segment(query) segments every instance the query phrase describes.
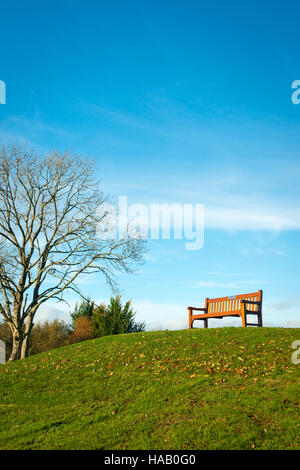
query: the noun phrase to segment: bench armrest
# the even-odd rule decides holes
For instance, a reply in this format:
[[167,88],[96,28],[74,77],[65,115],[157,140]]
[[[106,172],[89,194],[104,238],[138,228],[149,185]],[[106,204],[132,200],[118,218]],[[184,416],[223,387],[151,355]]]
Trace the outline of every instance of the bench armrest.
[[204,311],[206,312],[206,308],[198,308],[189,306],[189,307],[186,308],[189,310]]
[[242,304],[243,303],[250,304],[260,305],[261,303],[261,301],[250,301],[245,299],[241,299]]

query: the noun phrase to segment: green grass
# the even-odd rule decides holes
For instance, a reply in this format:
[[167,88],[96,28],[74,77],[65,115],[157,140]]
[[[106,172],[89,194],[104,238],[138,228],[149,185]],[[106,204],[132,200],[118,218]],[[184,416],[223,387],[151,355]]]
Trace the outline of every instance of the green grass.
[[210,449],[300,449],[299,402],[300,366],[291,363],[292,342],[300,338],[300,329],[264,328],[219,328],[130,334],[106,337],[69,346],[34,356],[24,360],[0,366],[0,449]]

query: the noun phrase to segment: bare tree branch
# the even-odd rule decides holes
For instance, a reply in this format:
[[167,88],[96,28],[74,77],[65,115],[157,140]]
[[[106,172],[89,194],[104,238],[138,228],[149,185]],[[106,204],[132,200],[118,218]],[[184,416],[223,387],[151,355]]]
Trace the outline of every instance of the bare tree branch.
[[81,294],[77,281],[81,274],[101,273],[113,288],[116,284],[116,273],[121,270],[130,272],[133,264],[141,262],[145,248],[144,241],[128,232],[122,239],[114,240],[101,239],[97,231],[98,222],[106,222],[107,212],[98,210],[109,201],[99,189],[99,183],[93,179],[94,167],[90,161],[65,153],[53,152],[44,157],[16,146],[9,147],[3,146],[0,150],[0,313],[11,328],[14,343],[11,360],[27,356],[28,341],[33,324],[34,317],[39,307],[50,298],[64,301],[63,294],[68,290]]

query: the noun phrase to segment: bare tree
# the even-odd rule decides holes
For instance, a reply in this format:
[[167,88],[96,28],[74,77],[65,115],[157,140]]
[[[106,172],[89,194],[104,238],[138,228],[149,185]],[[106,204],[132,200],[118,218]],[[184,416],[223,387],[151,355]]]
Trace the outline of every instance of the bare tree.
[[2,146],[0,150],[0,239],[0,312],[11,329],[13,344],[10,360],[27,357],[28,351],[28,343],[35,315],[39,307],[50,299],[63,300],[63,293],[70,289],[81,294],[78,284],[78,277],[82,274],[101,272],[109,283],[113,285],[117,270],[131,271],[132,262],[141,262],[144,249],[144,241],[128,233],[120,239],[102,239],[97,232],[98,222],[105,222],[106,211],[99,212],[98,208],[105,207],[107,199],[99,190],[99,184],[93,178],[94,167],[90,162],[69,154],[54,152],[42,157],[31,151],[15,146],[10,147]]

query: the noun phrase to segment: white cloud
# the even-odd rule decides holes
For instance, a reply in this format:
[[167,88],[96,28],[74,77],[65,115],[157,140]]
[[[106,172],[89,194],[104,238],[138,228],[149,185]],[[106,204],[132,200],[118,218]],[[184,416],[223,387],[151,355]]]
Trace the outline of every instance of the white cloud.
[[151,322],[147,323],[146,330],[149,331],[173,330],[180,330],[185,329],[189,326],[188,325],[187,319],[183,319],[177,318],[178,319],[155,321],[157,322]]
[[52,321],[56,319],[62,320],[67,322],[68,324],[70,321],[70,317],[69,313],[70,309],[66,304],[62,303],[60,303],[58,308],[57,305],[59,304],[49,302],[50,303],[46,303],[39,308],[35,317],[35,323],[39,322],[41,323],[47,320],[48,321]]
[[241,281],[235,280],[237,281],[228,282],[206,281],[190,281],[187,286],[189,288],[195,288],[204,287],[213,288],[217,287],[232,288],[237,288],[246,286],[251,285],[259,286],[266,283],[266,281],[256,280],[249,280]]
[[290,328],[299,328],[300,330],[300,321],[298,320],[292,320],[290,321],[286,321],[284,324],[285,327]]
[[284,207],[273,207],[262,202],[254,207],[250,204],[241,204],[240,208],[233,207],[229,204],[225,206],[221,204],[213,206],[209,204],[205,207],[205,228],[228,230],[270,230],[274,231],[291,230],[300,230],[300,211],[298,208]]
[[[135,318],[139,321],[145,321],[146,323],[147,330],[156,329],[160,329],[159,325],[169,325],[162,329],[166,328],[173,329],[178,329],[183,328],[186,321],[187,314],[186,305],[173,302],[155,302],[144,300],[138,300],[132,302],[133,307],[137,314]],[[173,324],[173,328],[171,327]]]
[[204,273],[205,275],[218,276],[231,277],[240,276],[251,275],[248,273],[232,273],[226,272],[212,271],[208,271]]

